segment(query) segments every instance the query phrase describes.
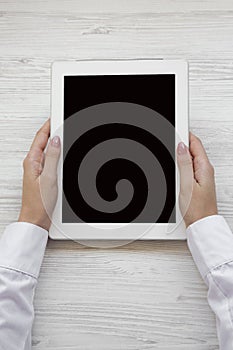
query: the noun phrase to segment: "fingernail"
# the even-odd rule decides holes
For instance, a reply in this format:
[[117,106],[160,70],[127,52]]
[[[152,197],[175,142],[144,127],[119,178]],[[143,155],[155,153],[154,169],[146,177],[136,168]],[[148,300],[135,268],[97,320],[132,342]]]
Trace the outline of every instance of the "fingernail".
[[179,155],[182,155],[186,153],[186,147],[184,143],[182,142],[181,141],[178,145],[177,151]]
[[60,140],[59,136],[54,136],[51,142],[52,146],[57,147],[61,146],[60,145]]

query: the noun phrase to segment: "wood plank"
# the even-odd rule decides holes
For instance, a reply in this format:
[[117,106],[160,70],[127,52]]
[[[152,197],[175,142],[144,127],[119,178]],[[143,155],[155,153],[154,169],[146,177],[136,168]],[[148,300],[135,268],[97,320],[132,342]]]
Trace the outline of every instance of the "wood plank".
[[101,0],[97,1],[93,0],[68,0],[64,1],[60,0],[37,0],[36,2],[28,0],[22,0],[19,2],[15,0],[0,0],[0,11],[15,12],[20,12],[18,13],[27,12],[36,13],[40,12],[51,13],[70,13],[68,14],[96,13],[100,14],[105,13],[123,13],[127,12],[132,13],[147,13],[156,12],[160,13],[187,12],[199,11],[204,12],[219,11],[224,10],[228,11],[233,9],[233,4],[231,0],[226,0],[222,1],[216,0],[204,0],[206,1],[198,0],[164,0],[162,3],[158,0],[120,0],[116,1],[112,0]]
[[233,51],[232,41],[233,21],[233,11],[225,11],[197,12],[193,11],[189,13],[179,12],[165,14],[161,13],[111,14],[68,15],[59,13],[3,12],[0,18],[0,26],[1,38],[0,47],[5,57],[13,57],[16,52],[22,57],[50,57],[54,60],[63,60],[67,58],[80,59],[110,58],[155,57],[187,59],[232,59]]
[[[61,244],[57,242],[50,242],[46,253],[36,297],[36,310],[37,318],[34,330],[36,335],[34,339],[37,348],[42,349],[46,345],[48,349],[57,348],[96,349],[167,349],[171,346],[176,349],[216,349],[217,345],[215,335],[212,331],[215,322],[213,316],[209,313],[205,296],[206,290],[197,272],[184,242],[173,242],[169,244],[162,242],[149,242],[142,244],[136,243],[116,249],[100,250],[83,248],[74,243]],[[54,280],[54,275],[59,275],[59,279]],[[58,259],[64,262],[58,266]],[[56,297],[54,301],[54,290],[56,290]]]

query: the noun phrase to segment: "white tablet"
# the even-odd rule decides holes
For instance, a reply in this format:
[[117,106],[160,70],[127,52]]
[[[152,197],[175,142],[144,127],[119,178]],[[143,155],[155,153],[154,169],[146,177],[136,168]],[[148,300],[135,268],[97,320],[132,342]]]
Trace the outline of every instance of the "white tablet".
[[183,61],[149,60],[108,60],[99,61],[55,62],[52,67],[52,91],[51,136],[59,135],[61,139],[62,149],[58,170],[58,198],[52,219],[52,224],[49,234],[52,239],[94,240],[185,239],[185,230],[178,204],[179,184],[179,175],[176,165],[176,146],[181,139],[188,145],[188,64]]

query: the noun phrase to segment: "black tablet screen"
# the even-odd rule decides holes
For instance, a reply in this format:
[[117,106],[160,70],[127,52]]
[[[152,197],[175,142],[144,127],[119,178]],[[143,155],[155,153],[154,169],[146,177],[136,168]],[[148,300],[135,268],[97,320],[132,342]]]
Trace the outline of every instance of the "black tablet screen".
[[154,223],[174,223],[176,219],[176,194],[175,143],[175,74],[152,75],[122,75],[64,76],[64,118],[63,153],[63,184],[62,223],[77,223],[81,222],[98,223]]

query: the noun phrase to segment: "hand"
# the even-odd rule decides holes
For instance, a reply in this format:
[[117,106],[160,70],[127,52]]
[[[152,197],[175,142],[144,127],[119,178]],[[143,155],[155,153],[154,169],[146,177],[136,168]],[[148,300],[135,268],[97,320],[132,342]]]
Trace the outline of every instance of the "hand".
[[214,174],[214,169],[209,160],[201,141],[190,132],[190,143],[189,148],[182,143],[179,143],[177,150],[177,157],[180,174],[180,194],[179,199],[180,209],[186,225],[186,227],[198,220],[208,216],[218,214],[217,207]]
[[22,205],[18,221],[21,222],[28,222],[39,226],[47,230],[49,230],[51,223],[50,219],[52,215],[57,199],[57,166],[60,154],[60,140],[58,136],[55,136],[49,143],[46,153],[44,153],[50,134],[50,120],[48,120],[40,129],[37,133],[32,144],[29,152],[24,160],[23,166],[24,166]]

